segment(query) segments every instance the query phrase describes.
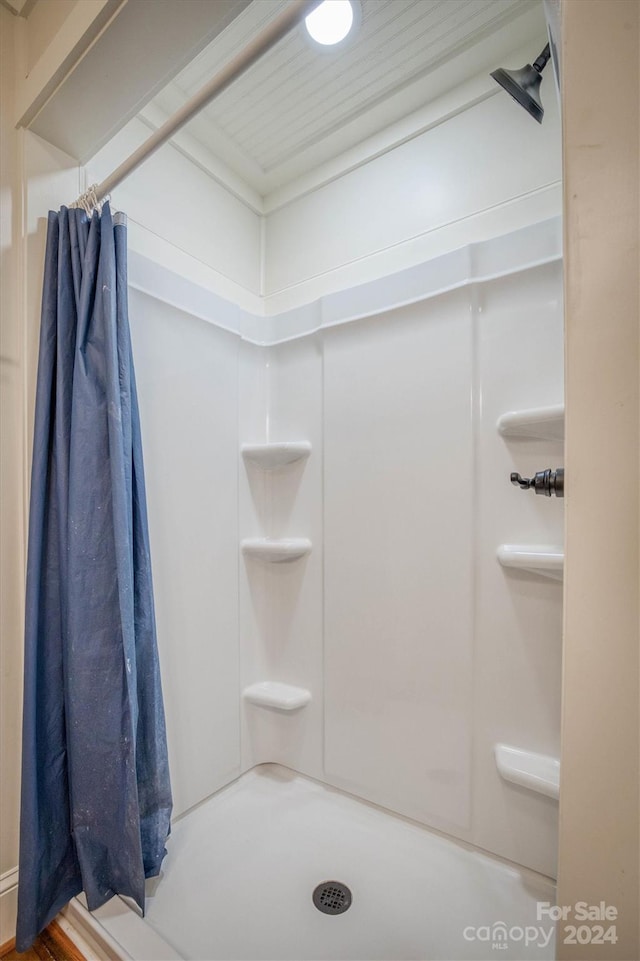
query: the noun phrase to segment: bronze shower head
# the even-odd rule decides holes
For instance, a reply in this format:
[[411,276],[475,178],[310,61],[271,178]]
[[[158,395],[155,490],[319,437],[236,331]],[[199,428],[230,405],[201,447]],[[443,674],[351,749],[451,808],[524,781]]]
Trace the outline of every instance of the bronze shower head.
[[533,65],[529,64],[520,69],[514,70],[499,68],[491,73],[491,75],[537,122],[541,123],[544,113],[539,93],[542,80],[542,72],[550,57],[550,47],[548,43]]

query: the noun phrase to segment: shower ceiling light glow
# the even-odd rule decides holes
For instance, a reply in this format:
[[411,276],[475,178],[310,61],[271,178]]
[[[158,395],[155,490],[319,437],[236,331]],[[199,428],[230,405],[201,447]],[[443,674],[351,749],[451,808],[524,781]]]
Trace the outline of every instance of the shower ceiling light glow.
[[310,36],[314,41],[323,46],[335,45],[345,39],[351,30],[354,22],[354,8],[351,0],[325,0],[305,18],[305,26]]

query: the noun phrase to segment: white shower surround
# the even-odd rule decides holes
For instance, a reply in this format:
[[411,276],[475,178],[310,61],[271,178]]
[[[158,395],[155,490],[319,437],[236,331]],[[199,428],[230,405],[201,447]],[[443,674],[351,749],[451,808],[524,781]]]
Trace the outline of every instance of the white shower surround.
[[[500,544],[562,544],[562,503],[522,493],[509,485],[509,470],[529,471],[562,464],[562,443],[556,438],[504,438],[496,426],[503,413],[562,403],[562,314],[560,225],[557,219],[445,255],[432,262],[336,295],[267,323],[133,255],[130,266],[132,327],[143,425],[159,637],[176,811],[183,814],[254,766],[275,763],[341,789],[547,876],[555,873],[557,802],[501,778],[493,756],[496,743],[556,758],[559,753],[561,584],[529,572],[502,569],[495,554]],[[242,445],[303,441],[311,444],[310,456],[272,471],[241,457]],[[275,564],[241,553],[242,540],[308,538],[314,549],[300,560]],[[311,694],[305,706],[282,712],[241,697],[243,690],[264,682],[283,683]]]
[[273,346],[306,336],[323,329],[378,315],[439,296],[475,283],[481,284],[560,260],[563,254],[560,218],[551,218],[488,240],[472,243],[415,266],[332,294],[326,294],[313,302],[270,316],[255,314],[134,251],[129,252],[129,286],[189,315],[204,320],[257,346]]

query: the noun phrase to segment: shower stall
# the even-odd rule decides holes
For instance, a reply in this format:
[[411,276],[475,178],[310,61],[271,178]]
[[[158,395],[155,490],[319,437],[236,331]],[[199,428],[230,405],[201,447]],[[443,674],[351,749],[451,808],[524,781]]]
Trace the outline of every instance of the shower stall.
[[[562,461],[562,314],[559,224],[549,220],[323,299],[273,320],[271,343],[265,344],[167,303],[149,277],[135,289],[147,265],[132,257],[131,313],[145,443],[158,624],[177,817],[161,881],[151,887],[145,924],[185,958],[477,958],[495,949],[475,936],[496,923],[538,931],[536,904],[554,901],[561,616],[561,502],[522,494],[509,484],[509,472]],[[311,899],[315,887],[326,880],[345,883],[353,900],[343,919],[318,914]],[[527,948],[512,942],[509,957],[552,957],[548,923]],[[106,929],[118,932],[124,909],[110,904],[102,912]]]
[[[159,644],[175,807],[172,835],[160,879],[149,882],[145,919],[117,898],[90,917],[79,898],[66,911],[100,955],[141,959],[382,959],[553,958],[553,929],[543,907],[554,902],[559,758],[562,589],[562,501],[517,490],[509,476],[564,466],[562,265],[559,119],[551,81],[543,89],[545,122],[538,126],[491,81],[488,67],[529,61],[547,40],[543,8],[536,0],[483,0],[448,4],[361,0],[361,39],[341,53],[313,52],[296,29],[111,195],[129,221],[129,305],[142,423]],[[237,51],[283,4],[249,3],[217,38],[87,163],[87,183],[102,180],[220,63]],[[33,168],[52,162],[33,136]],[[372,52],[385,49],[388,79]]]

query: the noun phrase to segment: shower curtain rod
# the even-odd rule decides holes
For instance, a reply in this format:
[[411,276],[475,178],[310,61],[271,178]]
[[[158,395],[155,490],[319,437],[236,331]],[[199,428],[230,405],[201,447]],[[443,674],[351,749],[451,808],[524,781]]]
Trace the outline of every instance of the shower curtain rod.
[[72,206],[87,209],[99,206],[117,186],[229,85],[257,61],[316,7],[322,0],[292,0],[285,9],[250,41],[239,53],[163,124],[101,183],[92,185]]

